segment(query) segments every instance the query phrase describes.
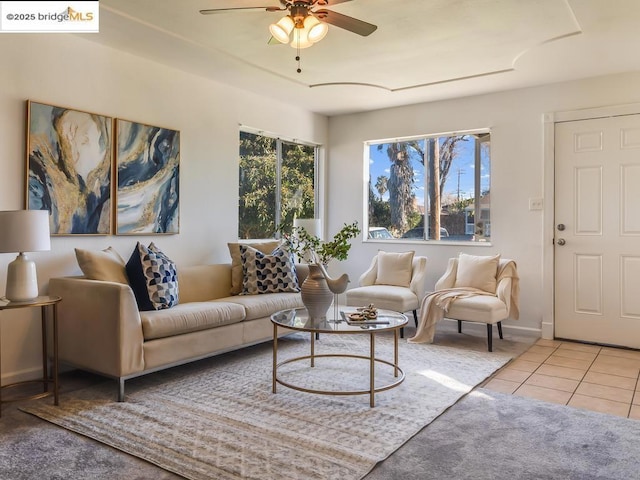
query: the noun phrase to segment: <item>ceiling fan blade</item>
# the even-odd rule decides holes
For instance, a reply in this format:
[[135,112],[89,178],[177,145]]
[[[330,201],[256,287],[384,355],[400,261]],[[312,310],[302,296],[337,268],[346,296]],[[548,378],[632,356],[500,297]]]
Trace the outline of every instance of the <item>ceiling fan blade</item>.
[[331,10],[322,9],[313,12],[317,17],[327,23],[363,36],[367,36],[374,32],[377,28],[377,26],[355,18],[341,14]]
[[353,0],[316,0],[313,5],[316,6],[331,6],[351,1]]
[[204,9],[199,11],[201,14],[206,15],[221,13],[230,11],[245,10],[260,10],[270,12],[280,11],[285,10],[285,8],[281,8],[277,6],[261,7],[255,6],[257,7],[236,7],[224,8]]

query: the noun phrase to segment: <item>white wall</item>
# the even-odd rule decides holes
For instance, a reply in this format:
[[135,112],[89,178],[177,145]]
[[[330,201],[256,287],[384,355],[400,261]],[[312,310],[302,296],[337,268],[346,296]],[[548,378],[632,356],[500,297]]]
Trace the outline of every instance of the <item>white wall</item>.
[[[327,144],[328,119],[299,109],[188,74],[69,35],[0,35],[0,210],[23,209],[24,205],[26,138],[26,99],[181,130],[181,161],[180,234],[168,236],[121,237],[113,236],[57,236],[52,238],[52,251],[30,254],[37,262],[41,291],[45,292],[49,277],[79,273],[73,248],[100,249],[112,245],[124,258],[128,258],[138,239],[146,243],[153,241],[180,265],[230,261],[226,242],[237,240],[238,170],[238,125],[242,124],[310,142]],[[39,375],[40,355],[39,309],[0,311],[2,384]],[[15,254],[0,254],[0,296],[4,293],[7,264],[15,258]]]
[[[430,287],[444,270],[448,258],[462,251],[484,254],[498,253],[517,259],[521,278],[521,320],[515,325],[539,329],[543,312],[543,213],[528,210],[529,197],[543,197],[543,113],[640,102],[640,73],[613,76],[542,87],[337,117],[326,118],[89,42],[73,35],[0,35],[0,210],[24,208],[26,99],[177,129],[181,131],[181,234],[173,236],[120,237],[116,236],[76,237],[53,237],[51,251],[31,255],[37,262],[42,291],[46,291],[48,277],[79,273],[72,248],[100,249],[112,245],[127,259],[136,241],[155,242],[181,265],[229,261],[225,242],[236,239],[238,123],[328,146],[325,232],[331,236],[346,222],[363,219],[363,141],[375,139],[490,127],[492,131],[492,246],[405,245],[370,243],[357,239],[347,261],[332,265],[332,270],[349,272],[354,283],[379,248],[399,251],[411,248],[430,258],[428,283]],[[40,361],[38,313],[37,309],[0,312],[2,359],[2,383],[37,376]],[[6,267],[15,255],[0,253],[0,294],[4,292]]]
[[[333,267],[347,272],[355,281],[378,249],[393,251],[415,250],[417,254],[429,256],[428,288],[431,289],[446,267],[447,259],[461,252],[483,255],[501,253],[503,257],[516,259],[521,280],[521,314],[519,322],[508,322],[515,326],[539,330],[542,322],[545,297],[543,293],[543,252],[552,246],[543,243],[543,211],[529,211],[529,198],[542,197],[545,190],[544,177],[553,178],[544,174],[543,113],[640,102],[640,73],[632,73],[479,96],[330,118],[328,154],[328,188],[327,193],[329,218],[328,233],[335,233],[344,222],[358,220],[362,223],[365,186],[363,176],[363,142],[369,140],[483,128],[490,127],[492,132],[491,147],[492,152],[491,211],[492,245],[436,245],[356,242],[347,261]],[[363,179],[359,184],[353,179]]]

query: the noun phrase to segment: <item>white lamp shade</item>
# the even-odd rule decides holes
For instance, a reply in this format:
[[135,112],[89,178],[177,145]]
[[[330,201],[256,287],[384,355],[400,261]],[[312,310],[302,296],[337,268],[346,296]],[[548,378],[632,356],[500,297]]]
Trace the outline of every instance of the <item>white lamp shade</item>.
[[42,251],[50,250],[49,212],[45,210],[20,210],[16,211],[0,211],[0,253],[9,253]]
[[298,48],[302,49],[307,48],[314,44],[309,40],[308,35],[308,30],[305,28],[295,28],[293,32],[293,37],[290,44],[292,48]]
[[326,23],[320,22],[317,18],[312,15],[310,15],[305,19],[304,24],[305,30],[309,31],[308,32],[308,38],[311,43],[316,43],[323,39],[326,35],[328,31],[328,26]]
[[310,235],[320,238],[322,237],[321,232],[321,219],[299,219],[295,218],[293,224],[294,228],[304,228],[306,232]]
[[294,22],[292,18],[287,15],[274,24],[271,24],[269,27],[270,32],[275,39],[284,44],[289,43],[289,36],[294,27]]

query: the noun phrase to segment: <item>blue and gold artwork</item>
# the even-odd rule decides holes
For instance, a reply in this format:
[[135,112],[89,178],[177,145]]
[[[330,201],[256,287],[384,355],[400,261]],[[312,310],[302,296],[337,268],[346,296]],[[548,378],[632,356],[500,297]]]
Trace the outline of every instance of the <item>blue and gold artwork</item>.
[[50,230],[52,234],[111,234],[112,119],[101,115],[28,101],[27,105],[28,113],[27,158],[27,180],[26,197],[27,209],[38,210],[48,210],[50,214]]
[[121,235],[146,234],[172,234],[179,233],[179,174],[180,152],[180,131],[173,130],[117,119],[117,154],[116,158],[117,172],[117,203],[116,232]]

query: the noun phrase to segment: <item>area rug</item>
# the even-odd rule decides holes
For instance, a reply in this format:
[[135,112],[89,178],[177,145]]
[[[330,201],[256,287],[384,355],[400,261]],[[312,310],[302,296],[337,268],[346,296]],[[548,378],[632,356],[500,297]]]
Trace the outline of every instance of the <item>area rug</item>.
[[574,480],[630,480],[640,478],[640,421],[619,417],[492,391],[480,388],[470,393],[374,469],[365,480],[386,480],[393,478],[408,480],[530,480],[551,479]]
[[[30,404],[22,410],[143,459],[188,479],[264,479],[339,480],[360,479],[431,421],[510,359],[507,354],[472,351],[434,345],[400,343],[400,363],[406,374],[406,380],[399,387],[376,394],[376,407],[370,409],[368,395],[348,396],[329,396],[299,392],[279,385],[276,395],[271,392],[272,351],[268,344],[127,381],[126,402],[114,402],[115,383],[109,382],[62,396],[59,408],[44,402]],[[306,361],[284,365],[280,374],[285,380],[313,388],[358,390],[368,387],[368,363],[365,359],[319,358],[311,369]],[[324,335],[316,344],[316,353],[366,353],[369,347],[368,335]],[[280,339],[279,360],[309,353],[309,337],[299,334]],[[393,337],[379,334],[376,338],[376,357],[393,359]],[[380,364],[376,369],[376,386],[386,384],[393,380],[393,368]]]

